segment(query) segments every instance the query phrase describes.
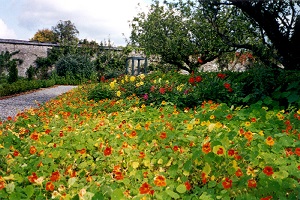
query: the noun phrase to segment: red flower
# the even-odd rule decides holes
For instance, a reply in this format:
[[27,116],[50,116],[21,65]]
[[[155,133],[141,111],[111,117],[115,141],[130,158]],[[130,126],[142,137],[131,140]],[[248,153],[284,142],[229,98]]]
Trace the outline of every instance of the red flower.
[[222,184],[224,188],[224,189],[228,189],[232,187],[232,180],[228,179],[230,178],[225,178],[225,181],[222,182]]
[[143,183],[139,189],[141,195],[142,194],[149,194],[151,192],[151,188],[152,188],[149,184],[145,182],[146,183]]
[[167,136],[166,132],[162,132],[160,135],[161,140],[162,139],[165,139]]
[[203,185],[204,184],[206,184],[207,183],[206,174],[203,172],[201,175]]
[[16,150],[13,152],[13,154],[15,157],[19,156],[20,153]]
[[166,90],[166,89],[162,87],[162,88],[159,89],[159,91],[161,94],[165,94]]
[[207,153],[211,152],[211,150],[210,143],[208,142],[204,144],[203,143],[202,150],[205,154],[209,154]]
[[235,173],[236,176],[239,177],[243,176],[243,171],[242,173],[241,169],[238,169]]
[[107,156],[111,155],[112,151],[112,148],[110,147],[106,147],[104,151],[104,155]]
[[225,117],[229,120],[231,120],[233,116],[230,114],[229,114]]
[[52,182],[47,182],[46,185],[46,190],[49,191],[53,191],[54,190],[54,186]]
[[115,172],[115,179],[118,180],[123,180],[124,178],[123,174],[121,173],[123,172]]
[[260,200],[271,200],[272,198],[272,196],[268,196],[268,197],[261,198]]
[[295,154],[299,156],[300,156],[300,148],[298,146],[295,150]]
[[154,184],[157,186],[162,186],[162,187],[166,186],[166,180],[164,176],[160,175],[158,176],[156,176],[154,180]]
[[194,77],[190,77],[188,82],[191,84],[194,84],[195,81]]
[[298,170],[300,170],[300,164],[298,167]]
[[34,183],[35,183],[38,178],[38,177],[34,171],[32,174],[33,175],[28,176],[28,178],[29,182]]
[[273,168],[270,166],[266,166],[263,170],[263,171],[267,176],[271,176],[274,172],[273,173]]
[[257,184],[255,180],[254,179],[250,179],[249,181],[248,179],[248,187],[251,188],[256,188],[257,186]]
[[196,82],[198,83],[202,81],[202,77],[201,76],[197,76],[195,79]]
[[203,64],[203,61],[199,56],[198,59],[197,59],[199,64]]
[[178,151],[179,147],[178,146],[174,146],[173,149],[174,151]]
[[50,181],[54,182],[59,180],[60,179],[60,175],[59,171],[55,171],[57,172],[53,172],[50,178]]
[[145,156],[146,156],[144,152],[140,152],[139,158],[145,158]]
[[233,156],[235,154],[235,150],[233,149],[229,149],[228,151],[228,155],[231,156]]
[[4,189],[5,187],[5,183],[6,182],[2,181],[0,183],[0,190]]
[[226,74],[218,73],[217,77],[221,79],[224,79],[226,76]]
[[292,148],[287,148],[285,149],[286,155],[287,157],[293,155],[294,154],[292,150]]
[[227,89],[231,88],[231,85],[228,83],[224,83],[224,87]]
[[84,148],[76,151],[80,154],[85,154],[86,153],[86,149]]
[[251,118],[251,122],[256,122],[256,118]]
[[30,138],[37,141],[39,138],[39,134],[37,132],[33,132],[30,136]]
[[33,146],[31,146],[29,151],[31,155],[35,154],[37,151],[37,149]]
[[185,182],[186,190],[190,191],[191,189],[191,184],[187,181]]
[[223,148],[219,148],[217,152],[218,155],[223,155],[224,153],[224,149]]

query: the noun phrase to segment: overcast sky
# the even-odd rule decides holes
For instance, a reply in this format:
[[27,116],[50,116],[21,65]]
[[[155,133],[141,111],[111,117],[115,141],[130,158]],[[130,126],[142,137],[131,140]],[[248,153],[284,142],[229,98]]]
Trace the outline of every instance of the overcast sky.
[[[35,33],[39,30],[47,28],[50,29],[54,26],[61,20],[65,21],[69,20],[75,25],[79,32],[79,39],[95,40],[99,43],[109,38],[115,46],[126,45],[125,40],[122,34],[123,32],[128,39],[130,35],[129,21],[141,11],[147,11],[147,6],[151,5],[151,0],[0,0],[0,39],[13,39],[28,40],[33,37]],[[139,8],[138,4],[142,5]]]

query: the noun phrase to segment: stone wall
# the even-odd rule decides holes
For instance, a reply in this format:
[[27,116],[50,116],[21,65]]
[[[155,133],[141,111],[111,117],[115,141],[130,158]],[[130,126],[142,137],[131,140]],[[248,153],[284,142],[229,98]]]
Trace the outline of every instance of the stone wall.
[[21,76],[25,77],[26,76],[26,72],[30,65],[35,66],[35,61],[37,57],[46,57],[47,55],[48,50],[52,48],[53,46],[57,46],[57,44],[32,42],[20,40],[4,39],[0,39],[0,52],[4,51],[8,51],[11,53],[16,51],[20,51],[20,52],[12,57],[17,58],[23,60],[22,64],[18,66],[18,75]]

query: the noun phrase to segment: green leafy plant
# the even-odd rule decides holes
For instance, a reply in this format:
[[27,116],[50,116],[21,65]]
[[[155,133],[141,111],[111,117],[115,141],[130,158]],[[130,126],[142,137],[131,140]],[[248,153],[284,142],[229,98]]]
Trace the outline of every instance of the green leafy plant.
[[[237,107],[211,101],[205,101],[193,108],[180,109],[168,101],[158,102],[154,105],[144,105],[144,100],[135,95],[122,98],[104,99],[98,101],[88,100],[88,94],[94,85],[85,85],[46,103],[38,109],[30,109],[0,123],[0,199],[43,199],[47,198],[86,199],[201,199],[299,199],[299,161],[300,151],[299,128],[300,112],[299,108],[289,112],[264,107],[261,102],[244,107]],[[109,89],[122,84],[123,77],[119,81],[110,81],[101,84]],[[146,81],[147,77],[129,77],[128,83]]]

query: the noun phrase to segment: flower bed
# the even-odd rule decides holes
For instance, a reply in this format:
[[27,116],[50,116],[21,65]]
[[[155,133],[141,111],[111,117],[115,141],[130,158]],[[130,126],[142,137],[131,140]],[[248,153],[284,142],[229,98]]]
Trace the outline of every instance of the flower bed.
[[[88,93],[93,87],[85,85],[56,99],[50,101],[38,109],[31,109],[5,121],[0,123],[0,199],[77,199],[220,199],[299,199],[300,157],[300,110],[289,112],[281,110],[269,110],[260,103],[242,108],[206,101],[194,108],[179,109],[172,103],[164,101],[146,105],[144,100],[133,94],[122,99],[87,100]],[[117,83],[107,82],[108,88]]]

